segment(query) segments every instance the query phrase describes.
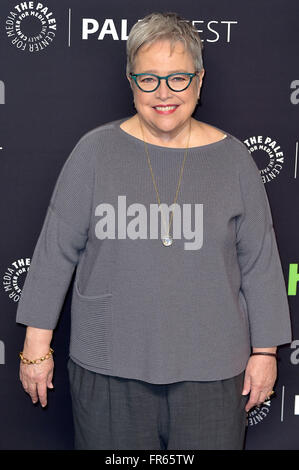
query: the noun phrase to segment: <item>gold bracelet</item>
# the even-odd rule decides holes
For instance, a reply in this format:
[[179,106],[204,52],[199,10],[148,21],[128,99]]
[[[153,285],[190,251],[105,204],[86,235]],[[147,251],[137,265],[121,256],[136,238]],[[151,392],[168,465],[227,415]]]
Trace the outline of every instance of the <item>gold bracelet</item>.
[[40,358],[34,360],[30,360],[23,357],[23,352],[21,352],[20,351],[19,356],[21,360],[24,364],[38,364],[45,360],[45,359],[49,359],[52,354],[53,354],[54,350],[51,348],[50,347],[50,351],[44,356]]

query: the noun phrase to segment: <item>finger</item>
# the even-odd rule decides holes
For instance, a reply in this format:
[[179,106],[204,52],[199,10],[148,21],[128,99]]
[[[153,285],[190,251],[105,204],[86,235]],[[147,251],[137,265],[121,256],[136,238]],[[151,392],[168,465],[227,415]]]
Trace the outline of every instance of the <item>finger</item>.
[[261,403],[264,403],[269,397],[269,393],[270,395],[271,391],[266,393],[266,391],[265,393],[264,391],[260,393],[260,395],[259,399]]
[[266,392],[263,390],[259,390],[259,392],[258,397],[256,402],[256,406],[260,406],[262,404],[268,399],[269,393],[272,393],[270,392]]
[[243,387],[242,395],[246,395],[250,392],[251,384],[250,376],[249,374],[245,374],[244,382]]
[[259,390],[258,398],[257,399],[256,406],[259,406],[263,404],[267,398],[268,397],[267,393],[263,390]]
[[51,389],[55,388],[54,387],[54,386],[52,382],[53,373],[50,373],[47,379],[47,387]]
[[28,392],[31,398],[33,403],[36,403],[38,400],[37,390],[36,383],[29,383],[28,386]]
[[275,390],[274,392],[273,387],[271,387],[270,391],[269,389],[266,395],[266,399],[270,398],[269,399],[274,397],[275,395]]
[[252,389],[250,394],[249,399],[246,405],[245,410],[248,411],[258,403],[260,393],[258,390],[254,389]]
[[40,402],[43,408],[44,407],[47,405],[47,386],[45,382],[41,383],[38,383],[37,386],[37,390]]
[[28,393],[29,391],[29,381],[27,376],[26,373],[25,375],[22,367],[21,365],[19,372],[19,378],[25,391]]
[[22,379],[22,385],[25,392],[28,393],[29,391],[29,387],[27,381],[24,379]]

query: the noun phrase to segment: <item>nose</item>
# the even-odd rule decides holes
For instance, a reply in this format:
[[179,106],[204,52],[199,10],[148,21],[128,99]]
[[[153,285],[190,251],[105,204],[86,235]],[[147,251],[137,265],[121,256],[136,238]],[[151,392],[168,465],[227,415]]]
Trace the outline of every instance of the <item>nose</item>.
[[157,98],[160,98],[161,100],[165,100],[170,96],[171,92],[171,91],[167,85],[167,84],[165,79],[161,79],[159,88],[156,90]]

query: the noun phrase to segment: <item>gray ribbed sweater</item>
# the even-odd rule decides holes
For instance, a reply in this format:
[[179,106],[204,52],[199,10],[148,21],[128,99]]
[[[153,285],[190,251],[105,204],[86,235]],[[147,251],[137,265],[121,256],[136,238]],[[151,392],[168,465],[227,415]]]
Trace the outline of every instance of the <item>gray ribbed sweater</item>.
[[[81,138],[66,161],[54,188],[42,229],[37,242],[18,305],[16,322],[39,328],[55,329],[73,272],[77,268],[72,294],[70,356],[78,364],[90,370],[109,375],[138,379],[157,384],[191,380],[207,381],[229,378],[244,370],[252,347],[271,347],[292,341],[288,302],[269,204],[259,171],[250,153],[242,142],[227,132],[227,137],[215,143],[189,149],[177,202],[182,218],[173,217],[173,224],[181,235],[176,237],[172,246],[164,247],[159,236],[154,239],[155,227],[150,216],[150,208],[158,205],[143,142],[122,130],[119,125],[129,117],[97,127]],[[148,144],[152,167],[162,203],[172,205],[175,196],[184,150]],[[192,229],[196,232],[197,244],[187,239]],[[138,226],[136,219],[142,212],[143,222]],[[133,237],[139,229],[142,238]],[[107,238],[100,234],[106,230]]]

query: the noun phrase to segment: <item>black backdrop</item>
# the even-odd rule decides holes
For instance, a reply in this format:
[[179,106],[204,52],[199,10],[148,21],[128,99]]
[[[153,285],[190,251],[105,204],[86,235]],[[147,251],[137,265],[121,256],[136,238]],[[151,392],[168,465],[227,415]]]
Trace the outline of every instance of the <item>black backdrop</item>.
[[[125,50],[127,35],[135,22],[152,11],[176,11],[196,25],[204,44],[203,60],[206,72],[196,118],[226,130],[247,144],[261,172],[269,199],[289,298],[293,331],[293,343],[279,347],[278,378],[275,397],[249,412],[246,449],[299,449],[299,338],[297,285],[299,280],[298,207],[299,200],[297,166],[299,132],[298,123],[299,101],[299,25],[299,0],[248,0],[241,2],[236,0],[160,1],[147,1],[54,0],[20,2],[8,0],[0,0],[0,126],[1,198],[1,269],[2,285],[0,299],[0,449],[73,449],[73,434],[70,397],[66,366],[69,344],[71,283],[52,343],[55,353],[54,391],[48,391],[48,407],[34,406],[22,387],[18,377],[19,365],[18,353],[23,347],[25,327],[15,323],[17,303],[57,177],[69,153],[84,133],[102,124],[134,113],[132,96],[125,74],[126,59]],[[25,15],[32,11],[40,16]]]

